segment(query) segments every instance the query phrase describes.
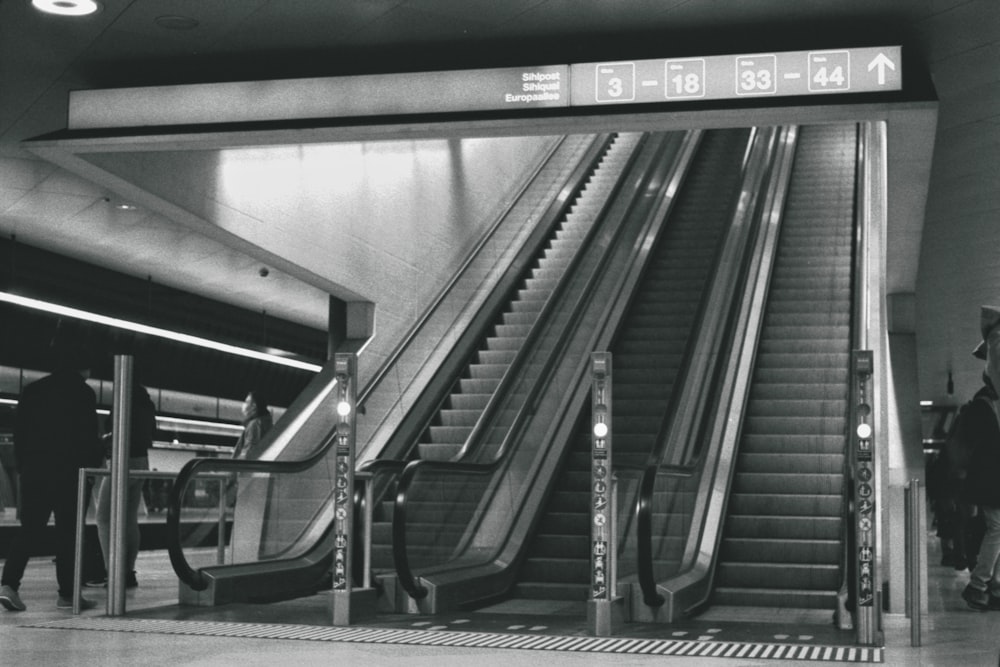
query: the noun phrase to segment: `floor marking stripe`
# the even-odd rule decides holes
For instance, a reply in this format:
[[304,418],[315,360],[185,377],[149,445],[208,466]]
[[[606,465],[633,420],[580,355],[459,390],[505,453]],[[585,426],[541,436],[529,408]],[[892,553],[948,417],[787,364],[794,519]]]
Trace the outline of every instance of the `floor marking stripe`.
[[882,663],[885,655],[883,647],[863,647],[718,641],[494,633],[463,632],[432,630],[351,627],[332,627],[204,621],[173,621],[161,619],[132,619],[117,617],[77,617],[29,625],[20,627],[205,636],[343,642],[501,648],[532,650],[726,657],[788,660],[831,661],[857,663]]

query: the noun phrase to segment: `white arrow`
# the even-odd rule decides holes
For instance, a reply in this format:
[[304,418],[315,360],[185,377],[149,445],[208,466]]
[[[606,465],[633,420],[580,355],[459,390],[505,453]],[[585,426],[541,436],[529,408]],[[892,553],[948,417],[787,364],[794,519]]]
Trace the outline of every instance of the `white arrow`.
[[878,69],[878,85],[885,85],[885,71],[886,67],[894,71],[897,69],[893,61],[887,57],[884,53],[880,52],[869,64],[867,70],[871,71],[877,67]]

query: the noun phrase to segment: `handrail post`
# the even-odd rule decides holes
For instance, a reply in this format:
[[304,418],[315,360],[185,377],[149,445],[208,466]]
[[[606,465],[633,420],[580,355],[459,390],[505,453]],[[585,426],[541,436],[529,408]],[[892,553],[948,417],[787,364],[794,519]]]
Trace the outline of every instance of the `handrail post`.
[[367,589],[372,587],[371,573],[372,565],[372,532],[373,528],[374,480],[373,476],[369,475],[364,478],[365,489],[364,534],[364,565],[362,587]]
[[591,358],[592,403],[591,458],[591,591],[587,609],[589,626],[594,636],[610,636],[624,623],[623,601],[616,593],[616,560],[617,542],[612,464],[612,360],[610,352],[592,352]]
[[920,488],[920,480],[915,478],[908,485],[905,505],[907,521],[907,581],[909,585],[909,594],[907,598],[907,608],[910,617],[911,635],[911,646],[917,647],[921,646],[922,597],[921,583],[923,569],[922,565],[923,527],[921,507],[922,503]]
[[219,512],[217,530],[217,564],[221,565],[225,564],[226,548],[226,522],[227,500],[227,479],[221,478],[218,480],[219,488],[219,499],[218,506]]
[[84,500],[87,474],[86,469],[81,468],[78,472],[77,503],[77,511],[75,531],[74,556],[74,567],[73,580],[74,584],[73,603],[73,614],[79,614],[81,606],[82,566],[84,527],[87,505]]

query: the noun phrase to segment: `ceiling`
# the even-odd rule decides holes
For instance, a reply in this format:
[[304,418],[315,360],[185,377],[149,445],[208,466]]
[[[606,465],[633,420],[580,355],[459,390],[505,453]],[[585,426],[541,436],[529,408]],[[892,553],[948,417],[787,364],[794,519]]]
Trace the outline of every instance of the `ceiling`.
[[[326,328],[328,289],[272,266],[265,248],[233,248],[157,211],[121,209],[122,195],[49,163],[24,149],[20,142],[66,128],[68,91],[85,89],[547,63],[861,45],[902,44],[909,59],[926,63],[941,100],[938,145],[943,131],[955,140],[934,158],[959,172],[975,171],[980,177],[959,196],[953,195],[954,171],[933,174],[928,210],[930,234],[968,218],[980,219],[996,208],[995,202],[971,208],[967,202],[998,188],[980,174],[996,174],[995,148],[1000,144],[1000,50],[997,3],[992,0],[758,0],[743,2],[724,0],[245,0],[207,3],[203,0],[101,0],[102,11],[86,18],[51,17],[31,9],[29,0],[0,0],[0,234],[20,242],[311,327]],[[928,369],[920,376],[929,386],[954,367],[959,388],[974,382],[975,368],[954,359],[950,349],[976,337],[975,312],[954,313],[961,306],[945,297],[954,337],[921,340]],[[925,257],[922,262],[938,283],[950,273]],[[955,151],[979,145],[971,161]],[[998,262],[983,257],[982,274]],[[127,233],[108,234],[110,222]],[[917,306],[936,314],[931,300]]]

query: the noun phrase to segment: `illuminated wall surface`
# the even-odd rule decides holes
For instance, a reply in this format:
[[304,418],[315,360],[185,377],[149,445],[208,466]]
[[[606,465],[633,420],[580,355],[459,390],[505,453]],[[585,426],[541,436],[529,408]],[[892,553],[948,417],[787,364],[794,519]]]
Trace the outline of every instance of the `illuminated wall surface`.
[[278,120],[603,105],[759,97],[778,97],[901,90],[902,83],[901,46],[802,51],[507,68],[394,74],[83,91],[70,94],[69,129]]

